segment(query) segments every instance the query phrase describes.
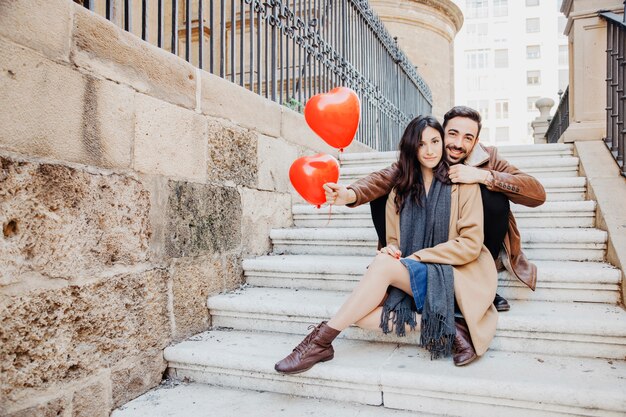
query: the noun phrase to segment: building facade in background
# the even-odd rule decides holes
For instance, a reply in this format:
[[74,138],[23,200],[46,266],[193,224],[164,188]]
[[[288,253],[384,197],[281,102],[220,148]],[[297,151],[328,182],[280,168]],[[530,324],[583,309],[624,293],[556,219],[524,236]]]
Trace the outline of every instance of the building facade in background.
[[496,145],[533,143],[530,122],[540,114],[534,103],[541,97],[550,97],[558,104],[560,92],[564,92],[568,84],[568,39],[563,33],[567,19],[560,13],[561,0],[454,0],[466,16],[464,24],[455,40],[455,102],[477,109],[483,117],[483,129],[480,135],[482,143]]

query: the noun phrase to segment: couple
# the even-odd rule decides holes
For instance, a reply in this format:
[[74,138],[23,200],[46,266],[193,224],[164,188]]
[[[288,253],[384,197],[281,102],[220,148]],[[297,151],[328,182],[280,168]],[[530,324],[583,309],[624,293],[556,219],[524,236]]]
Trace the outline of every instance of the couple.
[[361,280],[333,318],[318,325],[290,354],[275,365],[277,372],[289,374],[306,371],[319,362],[330,360],[334,355],[332,342],[342,330],[353,324],[363,328],[386,332],[395,331],[399,336],[420,327],[420,345],[431,352],[431,358],[452,355],[456,366],[466,365],[485,353],[496,331],[497,310],[506,311],[509,307],[506,300],[496,295],[497,281],[496,260],[501,260],[503,267],[534,291],[536,280],[536,267],[521,253],[519,233],[508,201],[534,207],[545,202],[545,192],[539,182],[498,157],[496,149],[478,144],[481,122],[478,111],[459,105],[445,114],[443,128],[434,117],[420,116],[409,123],[401,139],[398,162],[347,187],[331,183],[325,185],[328,203],[355,206],[371,201],[372,216],[379,238],[380,250]]

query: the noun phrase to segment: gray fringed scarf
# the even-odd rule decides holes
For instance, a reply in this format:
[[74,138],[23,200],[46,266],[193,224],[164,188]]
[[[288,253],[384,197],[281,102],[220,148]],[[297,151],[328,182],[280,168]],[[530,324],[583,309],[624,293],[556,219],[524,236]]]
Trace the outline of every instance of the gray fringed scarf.
[[[420,346],[431,352],[431,359],[450,356],[455,335],[454,308],[454,292],[453,269],[451,265],[426,263],[428,271],[426,295],[421,319]],[[406,198],[400,216],[400,250],[404,257],[421,249],[433,247],[448,240],[451,198],[451,186],[434,179],[427,198],[424,197],[422,206],[417,205],[412,198]],[[381,327],[384,333],[390,333],[394,326],[397,336],[405,336],[405,323],[415,330],[416,322],[416,312],[413,308],[413,299],[399,288],[390,287],[389,294],[384,304],[381,319]],[[390,317],[392,322],[392,329],[388,328]]]

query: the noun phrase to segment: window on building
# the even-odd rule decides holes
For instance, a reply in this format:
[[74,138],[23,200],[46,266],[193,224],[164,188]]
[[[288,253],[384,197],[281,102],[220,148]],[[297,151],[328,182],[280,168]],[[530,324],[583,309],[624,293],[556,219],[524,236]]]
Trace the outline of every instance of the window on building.
[[526,0],[526,6],[529,7],[538,6],[540,2],[539,0]]
[[540,30],[540,18],[527,18],[526,21],[526,33],[538,33]]
[[479,138],[481,139],[481,143],[489,142],[490,140],[490,132],[489,128],[483,126],[481,129],[481,131],[479,133]]
[[466,69],[484,69],[488,67],[488,61],[489,49],[481,49],[477,50],[466,51],[465,56],[466,54]]
[[541,97],[537,96],[532,96],[534,97],[527,97],[527,110],[530,112],[538,111],[538,110],[535,104],[537,100]]
[[539,59],[541,54],[540,46],[538,45],[528,45],[526,48],[526,58],[529,59]]
[[559,45],[559,53],[558,64],[562,66],[567,66],[568,64],[568,46],[566,45]]
[[509,135],[509,127],[496,127],[496,136],[495,138],[498,143],[502,142],[506,142],[510,140]]
[[466,9],[468,18],[483,18],[488,17],[488,0],[466,0]]
[[479,75],[471,75],[466,78],[467,91],[470,92],[486,91],[488,87],[488,76],[481,74]]
[[495,17],[499,17],[508,16],[508,0],[493,0],[493,16]]
[[540,76],[540,71],[536,70],[532,70],[534,71],[527,71],[527,85],[540,85],[541,81]]
[[496,119],[508,119],[509,117],[509,101],[507,100],[496,100],[495,105]]
[[483,42],[487,40],[488,32],[488,23],[484,22],[482,23],[468,23],[466,27],[466,32],[469,42]]
[[558,77],[559,89],[563,91],[565,91],[565,90],[569,84],[569,71],[566,69],[562,69],[558,71]]
[[483,120],[485,120],[489,118],[489,100],[484,99],[482,100],[468,100],[467,104],[468,106],[469,107],[474,109],[479,112]]
[[508,49],[496,49],[494,52],[494,64],[495,68],[508,68]]

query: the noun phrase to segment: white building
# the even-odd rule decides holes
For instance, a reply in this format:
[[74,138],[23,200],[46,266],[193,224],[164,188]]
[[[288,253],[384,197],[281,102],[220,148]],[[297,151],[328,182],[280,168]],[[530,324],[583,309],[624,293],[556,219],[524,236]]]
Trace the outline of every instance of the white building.
[[560,90],[564,91],[568,84],[568,54],[567,37],[562,34],[567,20],[559,11],[561,0],[454,0],[463,11],[466,20],[455,40],[455,103],[469,106],[479,110],[483,118],[483,130],[480,135],[483,144],[516,144],[533,143],[530,123],[539,113],[534,104],[539,97],[550,97],[558,104]]

